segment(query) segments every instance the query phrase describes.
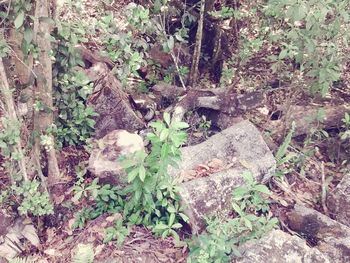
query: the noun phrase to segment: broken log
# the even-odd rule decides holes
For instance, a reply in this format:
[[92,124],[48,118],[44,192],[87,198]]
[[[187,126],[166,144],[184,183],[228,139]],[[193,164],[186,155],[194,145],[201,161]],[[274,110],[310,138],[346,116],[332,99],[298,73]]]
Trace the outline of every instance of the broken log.
[[296,106],[298,105],[291,106],[289,110],[284,112],[282,110],[282,115],[287,117],[275,121],[271,121],[267,128],[267,130],[271,131],[273,136],[277,136],[284,137],[284,134],[292,127],[292,123],[295,122],[295,130],[292,137],[295,137],[310,133],[310,131],[324,129],[339,128],[346,112],[350,112],[350,104],[346,104],[342,105],[330,105],[324,106],[320,105],[314,106]]
[[340,223],[335,221],[313,209],[307,208],[297,204],[292,212],[287,213],[288,223],[289,227],[303,236],[325,255],[329,258],[331,262],[350,262],[350,228]]

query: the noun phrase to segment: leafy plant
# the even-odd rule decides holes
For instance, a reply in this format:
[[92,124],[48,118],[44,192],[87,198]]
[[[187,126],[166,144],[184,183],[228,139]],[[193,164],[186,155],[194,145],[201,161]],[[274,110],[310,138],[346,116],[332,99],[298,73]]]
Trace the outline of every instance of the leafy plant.
[[124,226],[123,223],[124,223],[122,219],[119,219],[114,222],[114,226],[110,227],[105,230],[106,231],[105,235],[104,242],[107,243],[111,241],[116,240],[117,245],[121,245],[124,241],[125,239],[128,235],[130,231],[129,228]]
[[297,156],[294,154],[288,151],[292,138],[293,134],[295,130],[295,124],[293,121],[291,129],[288,133],[283,142],[278,149],[276,155],[275,154],[277,170],[275,174],[277,177],[281,177],[288,172],[283,166]]
[[48,192],[40,190],[40,182],[36,180],[31,181],[24,181],[20,186],[13,185],[11,188],[16,196],[20,198],[18,210],[20,214],[31,214],[35,216],[39,216],[51,214],[53,213],[53,205],[51,204]]
[[[342,25],[348,24],[349,20],[348,8],[350,3],[346,0],[336,2],[329,0],[316,1],[296,0],[269,0],[265,8],[265,13],[268,17],[276,19],[269,21],[274,23],[271,39],[274,43],[281,43],[281,50],[278,56],[270,57],[275,61],[283,62],[294,61],[303,76],[303,81],[309,84],[311,92],[326,95],[330,87],[333,82],[339,80],[340,76],[342,70],[340,66],[346,56],[343,47],[347,45],[349,34]],[[276,63],[274,69],[280,68],[282,63]]]
[[98,116],[91,107],[86,105],[87,98],[92,92],[92,85],[87,77],[83,73],[79,72],[69,73],[71,72],[61,75],[56,85],[55,98],[55,105],[59,111],[56,120],[56,127],[53,127],[51,131],[55,134],[61,145],[75,145],[82,142],[84,143],[92,134],[94,130],[95,121],[93,117]]
[[233,192],[233,198],[232,207],[237,216],[230,219],[223,219],[216,217],[208,219],[208,225],[205,232],[189,242],[190,253],[188,262],[196,262],[200,263],[209,262],[232,262],[232,254],[238,256],[239,252],[237,246],[249,240],[257,239],[275,227],[278,222],[276,218],[271,218],[268,212],[268,202],[263,198],[262,194],[268,195],[271,193],[266,186],[257,183],[250,172],[247,172],[242,175],[247,185],[236,188]]
[[75,215],[75,222],[74,227],[82,228],[87,221],[95,218],[105,213],[115,214],[123,212],[123,220],[115,221],[115,226],[106,230],[105,242],[117,239],[119,243],[124,239],[127,233],[126,225],[137,225],[141,224],[146,226],[153,230],[153,232],[164,237],[172,234],[178,240],[180,240],[176,230],[182,227],[180,220],[187,221],[187,217],[182,211],[178,195],[178,189],[176,180],[168,175],[168,167],[171,166],[177,167],[177,163],[180,159],[180,152],[179,147],[186,142],[186,133],[182,130],[188,127],[187,123],[172,121],[169,113],[164,113],[164,123],[160,121],[154,122],[149,125],[153,128],[153,132],[148,134],[148,138],[152,146],[149,154],[142,151],[137,152],[131,156],[125,156],[121,158],[120,162],[126,171],[129,185],[122,189],[107,184],[102,186],[98,185],[96,178],[91,184],[87,185],[83,182],[82,174],[80,175],[76,185],[74,186],[75,192],[74,200],[78,200],[82,197],[93,197],[95,204],[91,207],[83,209]]
[[131,185],[125,190],[129,198],[124,208],[124,217],[129,215],[129,220],[136,224],[143,224],[152,228],[157,233],[163,235],[172,234],[176,236],[173,230],[179,228],[178,224],[180,219],[187,220],[187,217],[182,213],[177,192],[176,182],[168,174],[168,166],[177,166],[177,163],[180,159],[180,154],[179,147],[186,141],[186,133],[181,130],[188,127],[187,123],[172,121],[170,119],[170,114],[164,112],[164,123],[159,121],[149,124],[153,129],[153,133],[149,133],[147,136],[152,146],[151,151],[148,155],[143,152],[138,152],[130,159],[125,159],[121,162],[128,175],[128,181]]

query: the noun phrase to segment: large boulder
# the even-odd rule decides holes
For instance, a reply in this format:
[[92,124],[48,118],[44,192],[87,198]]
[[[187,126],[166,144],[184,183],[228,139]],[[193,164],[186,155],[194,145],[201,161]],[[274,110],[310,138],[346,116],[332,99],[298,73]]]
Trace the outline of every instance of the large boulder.
[[260,262],[279,263],[330,263],[326,256],[321,253],[318,249],[309,247],[304,240],[296,236],[292,236],[280,230],[274,230],[259,240],[248,242],[238,248],[242,256],[232,262],[241,263],[256,263]]
[[[182,160],[179,171],[170,170],[171,175],[181,175],[186,182],[180,184],[180,196],[186,212],[190,219],[190,223],[193,232],[197,233],[204,229],[205,225],[205,218],[211,215],[225,214],[231,207],[231,200],[232,192],[235,188],[244,184],[244,181],[241,175],[245,172],[249,172],[253,175],[257,182],[265,182],[274,174],[276,163],[273,155],[264,141],[260,133],[255,126],[248,121],[242,121],[227,129],[213,136],[203,143],[193,146],[186,147],[182,149]],[[187,175],[194,175],[199,166],[213,166],[212,162],[221,165],[215,168],[213,173],[193,180],[186,181]]]
[[345,175],[344,176],[342,180],[337,186],[329,195],[327,199],[327,206],[330,211],[334,217],[337,221],[350,227],[350,177],[350,173],[349,173]]
[[295,205],[294,210],[287,214],[289,227],[293,230],[299,233],[315,246],[330,259],[331,262],[339,263],[350,262],[350,228],[312,209],[304,207],[300,205]]
[[101,182],[108,183],[115,185],[124,184],[125,182],[125,173],[123,169],[118,162],[118,159],[123,155],[129,155],[138,151],[144,150],[144,146],[142,138],[136,134],[130,133],[124,130],[116,130],[111,132],[106,135],[101,139],[97,140],[89,158],[88,170],[97,177],[99,177]]

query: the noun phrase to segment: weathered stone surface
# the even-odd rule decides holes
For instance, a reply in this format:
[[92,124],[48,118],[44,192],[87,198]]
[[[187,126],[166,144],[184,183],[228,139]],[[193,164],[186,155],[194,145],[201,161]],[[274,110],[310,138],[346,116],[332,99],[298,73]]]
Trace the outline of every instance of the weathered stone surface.
[[344,176],[342,180],[337,186],[329,195],[327,199],[327,206],[329,210],[337,221],[350,227],[350,173],[345,175]]
[[239,258],[232,261],[236,263],[259,263],[261,262],[276,263],[330,263],[326,256],[321,253],[318,249],[309,247],[304,240],[296,236],[292,236],[280,230],[274,230],[259,240],[248,242],[239,247],[242,256]]
[[315,244],[317,248],[329,258],[331,262],[337,262],[341,263],[346,262],[350,262],[350,228],[312,209],[307,208],[300,205],[296,205],[293,211],[292,211],[287,214],[289,227],[293,230],[298,232],[303,235],[306,239]]
[[18,218],[9,225],[7,225],[6,233],[0,234],[0,263],[2,258],[9,260],[17,256],[24,251],[26,246],[27,246],[26,242],[28,242],[32,245],[36,247],[40,246],[40,241],[36,230],[33,224],[29,224],[28,222],[24,223],[24,218]]
[[110,73],[107,73],[95,82],[94,93],[89,98],[89,105],[93,107],[98,114],[96,118],[95,133],[96,138],[101,138],[111,131],[118,129],[124,129],[130,132],[143,129],[146,126],[142,119],[137,116],[131,106],[127,94],[123,92],[120,82]]
[[206,141],[198,145],[186,147],[182,149],[182,161],[180,165],[180,172],[170,171],[174,176],[177,173],[185,176],[200,165],[208,163],[212,160],[217,159],[221,160],[226,168],[207,176],[180,184],[180,195],[183,203],[186,208],[186,212],[190,219],[190,223],[193,232],[198,232],[204,229],[205,223],[205,217],[213,214],[224,213],[227,208],[230,208],[231,202],[231,195],[234,188],[243,185],[244,181],[241,176],[243,172],[250,171],[258,182],[266,182],[274,172],[275,168],[275,160],[273,156],[256,127],[248,121],[243,121],[213,136]]
[[123,179],[125,174],[122,168],[118,162],[118,158],[123,155],[128,155],[140,150],[144,150],[143,140],[139,135],[130,133],[124,130],[116,130],[109,133],[101,139],[95,143],[95,147],[92,152],[90,156],[89,161],[88,170],[96,176],[100,178],[102,182],[109,183],[116,185],[123,183]]
[[8,232],[8,227],[11,225],[12,221],[11,216],[5,211],[7,210],[1,209],[0,212],[0,237],[4,235]]

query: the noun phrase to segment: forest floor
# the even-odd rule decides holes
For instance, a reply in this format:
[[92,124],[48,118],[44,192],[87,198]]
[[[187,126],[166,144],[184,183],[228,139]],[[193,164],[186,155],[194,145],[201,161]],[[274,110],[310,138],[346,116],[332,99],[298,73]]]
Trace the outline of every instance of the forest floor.
[[[154,236],[150,230],[136,225],[121,246],[112,243],[108,244],[103,243],[104,229],[111,225],[117,215],[104,215],[87,223],[86,227],[81,230],[73,229],[74,213],[81,208],[89,206],[89,199],[82,202],[72,202],[74,184],[76,180],[75,167],[89,159],[89,152],[82,146],[69,146],[62,149],[59,154],[59,165],[65,179],[54,196],[55,214],[34,222],[41,242],[40,247],[35,248],[29,244],[24,249],[23,255],[33,255],[34,262],[69,262],[77,244],[83,242],[94,243],[96,259],[105,262],[112,258],[117,262],[186,262],[188,251],[186,247],[177,246],[175,241],[171,236],[164,239]],[[294,136],[290,145],[290,152],[298,157],[294,162],[285,164],[283,180],[272,179],[268,184],[272,192],[270,208],[274,216],[279,219],[282,231],[290,232],[286,222],[286,213],[292,209],[295,203],[303,204],[332,217],[325,205],[325,188],[329,193],[340,182],[343,176],[349,169],[349,152],[339,140],[339,126],[324,127],[320,121],[319,125],[311,125],[310,132]],[[239,117],[250,120],[261,132],[271,150],[275,153],[288,133],[290,128],[281,129],[281,123],[288,122],[288,116],[284,115],[287,109],[295,110],[290,114],[301,115],[311,109],[330,109],[350,104],[350,70],[345,71],[340,82],[331,89],[329,95],[325,98],[311,96],[307,93],[290,87],[289,83],[279,79],[277,75],[271,71],[271,64],[267,59],[275,50],[267,44],[236,73],[240,76],[234,87],[236,93],[263,91],[267,98],[261,106],[243,113]],[[98,1],[83,1],[79,14],[73,9],[64,9],[61,13],[62,21],[83,21],[88,24],[96,24],[100,18],[100,14],[109,11],[113,12],[115,20],[122,24],[123,19],[122,9],[131,1],[116,1],[111,4],[102,4]],[[198,109],[193,115],[187,116],[185,121],[190,124],[188,144],[193,145],[203,141],[220,130],[213,125],[203,129],[203,122],[210,120],[210,110]],[[215,78],[204,65],[200,66],[202,77],[198,87],[202,89],[209,89],[219,86]],[[89,50],[104,50],[98,34],[87,35],[88,41],[83,44]],[[5,189],[9,182],[3,167],[0,165],[0,188]],[[127,92],[134,97],[139,96],[139,92],[135,91],[134,82],[130,82]],[[86,184],[95,178],[88,174]],[[230,47],[234,48],[235,44],[231,42]],[[254,32],[253,24],[249,27]],[[4,162],[0,155],[0,163]],[[181,236],[186,236],[186,230]]]

